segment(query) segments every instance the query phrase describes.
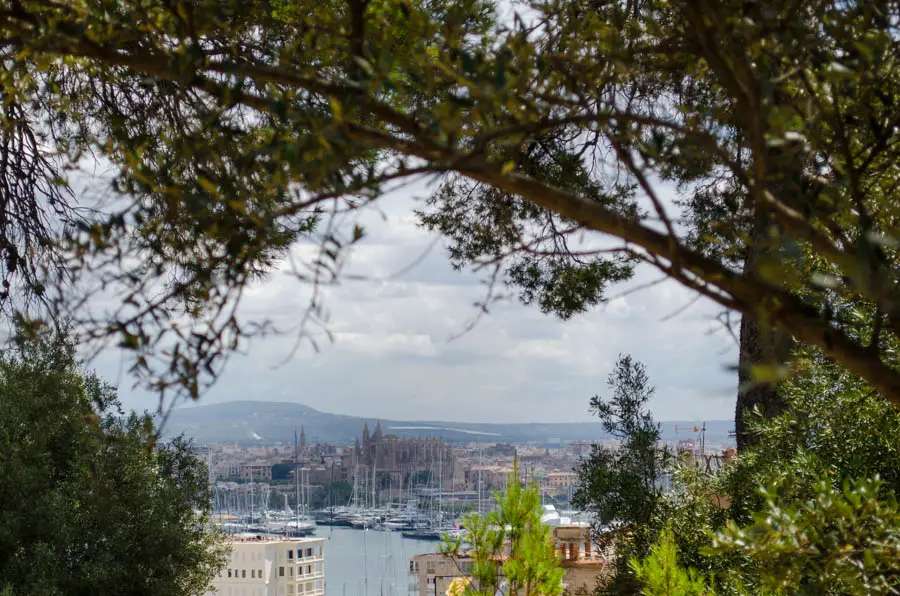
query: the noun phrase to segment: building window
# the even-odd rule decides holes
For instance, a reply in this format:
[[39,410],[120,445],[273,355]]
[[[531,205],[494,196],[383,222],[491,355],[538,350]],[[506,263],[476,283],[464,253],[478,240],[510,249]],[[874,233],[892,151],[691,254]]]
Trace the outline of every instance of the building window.
[[255,578],[255,570],[251,570],[251,578]]
[[297,555],[298,559],[302,559],[303,557],[303,549],[298,549],[297,551]]
[[312,573],[312,566],[310,565],[308,566],[307,567],[307,573],[310,574]]
[[257,577],[261,578],[263,577],[263,573],[262,569],[259,569],[257,573],[258,574]]
[[280,567],[279,568],[279,576],[283,577],[285,575],[284,572],[284,567],[282,566]]
[[242,571],[242,578],[246,578],[246,569],[245,569],[243,570]]
[[311,557],[312,555],[312,548],[307,548],[306,551],[306,555],[307,557]]
[[294,567],[290,567],[289,570],[289,575],[292,576],[293,576]]
[[288,557],[287,558],[289,559],[293,559],[293,551],[291,550],[287,552]]

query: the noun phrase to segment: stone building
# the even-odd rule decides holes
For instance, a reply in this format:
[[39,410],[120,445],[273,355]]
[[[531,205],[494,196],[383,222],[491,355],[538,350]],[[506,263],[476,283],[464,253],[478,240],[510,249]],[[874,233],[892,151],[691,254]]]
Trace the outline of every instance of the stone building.
[[352,483],[354,474],[371,474],[373,467],[382,487],[407,485],[412,480],[414,484],[423,485],[427,478],[433,478],[434,489],[440,482],[439,475],[443,477],[443,487],[447,490],[452,489],[455,467],[455,459],[450,445],[438,437],[399,437],[393,434],[383,434],[380,422],[376,424],[374,433],[370,434],[368,423],[364,425],[361,442],[358,438],[355,446],[342,456],[341,468],[342,480]]
[[564,471],[555,470],[546,473],[541,482],[542,489],[545,494],[553,496],[567,494],[577,486],[578,482],[578,476],[576,472],[572,471]]
[[509,475],[513,470],[512,466],[484,465],[469,465],[463,471],[463,481],[466,489],[472,491],[483,490],[487,491],[498,490],[502,490],[506,485]]
[[267,462],[249,462],[240,465],[240,478],[244,480],[263,481],[272,479],[272,473],[271,464]]

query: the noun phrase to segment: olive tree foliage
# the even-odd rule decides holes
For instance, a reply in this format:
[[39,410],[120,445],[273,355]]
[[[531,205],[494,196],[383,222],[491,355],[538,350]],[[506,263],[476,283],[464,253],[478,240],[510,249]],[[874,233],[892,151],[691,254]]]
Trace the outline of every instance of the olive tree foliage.
[[685,465],[675,475],[676,490],[663,496],[650,526],[670,532],[679,570],[672,567],[669,547],[663,538],[639,564],[645,573],[641,578],[642,591],[663,594],[666,580],[703,579],[700,590],[713,589],[716,594],[843,594],[896,593],[899,585],[896,563],[897,535],[900,529],[897,505],[900,412],[868,385],[813,350],[799,350],[796,363],[804,372],[779,387],[788,410],[776,416],[750,418],[750,428],[758,440],[714,475]]
[[65,258],[53,241],[63,225],[77,221],[79,216],[74,195],[64,183],[63,170],[65,163],[46,150],[49,134],[39,123],[33,120],[30,108],[0,88],[0,204],[4,213],[0,218],[0,309],[6,317],[16,312],[35,312],[52,307],[47,288],[48,282],[57,283],[67,281],[62,266]]
[[[744,527],[731,523],[715,536],[708,551],[711,555],[737,553],[752,561],[750,577],[766,592],[790,594],[895,594],[900,586],[900,566],[897,562],[900,549],[900,508],[894,493],[884,494],[880,480],[876,479],[844,480],[842,488],[835,488],[831,479],[822,479],[813,486],[812,498],[802,501],[780,498],[777,485],[771,485],[760,491],[765,503],[760,511],[753,514],[751,523]],[[733,583],[741,584],[742,568],[732,569]]]
[[900,413],[886,400],[858,378],[831,363],[816,351],[804,350],[798,353],[797,364],[803,371],[802,375],[785,383],[781,390],[790,410],[776,417],[753,420],[752,427],[761,446],[741,453],[738,464],[728,470],[717,489],[733,496],[729,515],[740,523],[749,522],[750,515],[765,505],[756,488],[778,482],[780,499],[801,501],[813,498],[820,478],[832,478],[834,490],[842,491],[844,481],[879,478],[879,485],[884,493],[898,494],[900,490]]
[[[126,205],[70,230],[65,245],[70,270],[97,280],[121,305],[82,320],[95,336],[115,336],[134,353],[135,370],[161,389],[180,389],[195,397],[244,339],[273,329],[266,321],[241,321],[236,309],[246,284],[267,273],[298,238],[319,243],[317,256],[294,267],[297,277],[316,286],[337,279],[344,249],[365,232],[353,225],[341,233],[335,223],[378,197],[388,184],[437,175],[442,185],[422,211],[423,224],[450,235],[454,263],[495,266],[526,300],[566,317],[604,299],[608,284],[627,278],[634,263],[643,262],[759,326],[749,360],[765,363],[745,379],[750,383],[778,381],[789,373],[771,330],[816,348],[900,406],[900,380],[893,348],[900,332],[897,248],[897,22],[900,12],[895,2],[748,2],[733,0],[534,0],[512,4],[512,17],[489,0],[212,1],[4,0],[0,6],[0,44],[5,66],[0,82],[6,105],[22,106],[23,118],[49,132],[40,148],[70,166],[89,151],[114,165],[113,187]],[[680,222],[659,192],[663,182],[677,187],[686,218]],[[319,305],[315,292],[311,309],[297,324],[313,321]]]
[[[250,337],[276,331],[268,320],[241,320],[237,311],[244,288],[268,274],[298,239],[320,245],[314,258],[292,263],[294,276],[315,285],[333,282],[339,273],[342,248],[360,239],[363,230],[356,228],[341,237],[334,223],[378,195],[384,181],[406,176],[406,165],[345,135],[334,119],[343,105],[328,94],[309,93],[272,79],[240,82],[230,70],[240,62],[315,80],[326,77],[349,81],[369,80],[372,66],[358,60],[359,46],[347,43],[351,30],[376,54],[410,56],[436,42],[462,44],[462,37],[482,32],[481,5],[472,2],[408,11],[406,5],[383,4],[376,19],[359,19],[376,6],[321,3],[211,1],[178,3],[2,3],[0,42],[6,66],[0,83],[5,94],[26,108],[20,118],[43,129],[47,151],[68,167],[78,166],[88,155],[112,165],[114,199],[104,212],[72,223],[55,245],[67,258],[59,267],[82,283],[57,285],[52,306],[74,317],[74,326],[87,339],[115,338],[133,354],[133,372],[163,393],[170,390],[196,397],[221,369],[225,357]],[[146,52],[161,59],[156,73],[135,68],[126,54]],[[219,62],[218,73],[192,74],[198,60]],[[316,323],[319,305],[314,299],[298,326]],[[389,23],[408,15],[403,36]],[[52,178],[57,185],[75,184],[61,173]],[[414,99],[400,88],[397,100],[409,104]]]
[[[781,482],[770,483],[759,490],[763,505],[744,526],[731,520],[716,532],[709,528],[708,546],[703,549],[704,556],[719,562],[715,570],[702,573],[683,561],[671,529],[666,529],[645,559],[632,558],[631,566],[645,596],[662,596],[673,593],[706,595],[793,594],[863,595],[874,594],[896,594],[900,583],[900,567],[897,562],[900,527],[900,512],[894,492],[885,493],[883,484],[878,478],[853,480],[845,479],[842,486],[835,488],[833,479],[825,477],[813,484],[810,498],[801,500],[781,490]],[[721,566],[722,559],[731,564]]]

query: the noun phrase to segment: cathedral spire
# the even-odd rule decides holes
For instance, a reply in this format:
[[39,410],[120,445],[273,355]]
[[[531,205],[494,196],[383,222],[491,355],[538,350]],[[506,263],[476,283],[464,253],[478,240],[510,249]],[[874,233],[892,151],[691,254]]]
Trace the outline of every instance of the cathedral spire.
[[367,422],[364,425],[363,433],[362,438],[362,442],[363,446],[365,446],[369,443],[370,437],[370,435]]
[[382,437],[382,431],[380,423],[380,419],[376,424],[376,428],[374,434],[374,438],[376,441],[380,441]]
[[300,442],[299,444],[301,450],[305,450],[307,446],[307,441],[304,428],[301,424]]

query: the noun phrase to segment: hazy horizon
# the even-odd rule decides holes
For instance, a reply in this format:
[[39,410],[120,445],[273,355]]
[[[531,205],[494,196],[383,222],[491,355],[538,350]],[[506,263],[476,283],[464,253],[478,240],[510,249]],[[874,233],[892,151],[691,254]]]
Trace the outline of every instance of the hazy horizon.
[[[194,409],[206,407],[223,406],[231,404],[281,404],[294,405],[309,408],[319,413],[396,422],[431,422],[469,424],[496,424],[500,425],[511,424],[598,424],[601,422],[595,417],[591,417],[585,420],[542,421],[538,420],[526,421],[518,421],[498,420],[486,421],[458,420],[439,418],[414,418],[406,419],[361,415],[357,413],[329,411],[315,408],[296,401],[269,399],[265,400],[243,399],[237,399],[213,403],[204,403],[192,402],[178,405],[175,409]],[[684,418],[674,419],[656,419],[658,423],[671,423],[692,422],[696,423],[709,422],[733,422],[733,417],[719,418],[693,419]]]

